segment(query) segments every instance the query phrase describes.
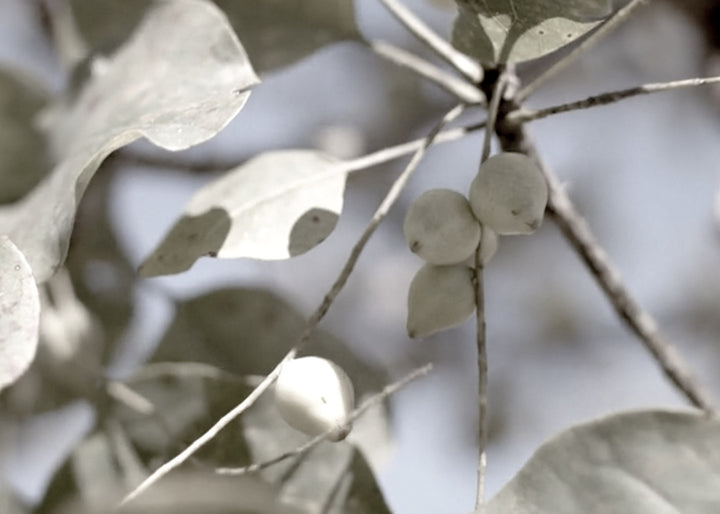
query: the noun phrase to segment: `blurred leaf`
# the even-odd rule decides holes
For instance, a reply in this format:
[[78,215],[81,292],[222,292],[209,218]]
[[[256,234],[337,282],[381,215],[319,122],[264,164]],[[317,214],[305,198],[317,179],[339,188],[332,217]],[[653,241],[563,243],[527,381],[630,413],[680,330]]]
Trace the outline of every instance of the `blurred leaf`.
[[328,511],[329,514],[363,514],[368,513],[387,514],[391,512],[386,502],[369,465],[361,452],[356,449],[349,467],[343,477],[343,481]]
[[[305,320],[296,309],[273,293],[262,289],[227,288],[207,293],[178,304],[175,317],[152,356],[152,361],[190,361],[203,362],[237,375],[265,375],[278,363],[300,336],[305,326]],[[358,398],[371,392],[379,391],[386,383],[386,373],[362,361],[340,341],[323,331],[315,330],[301,354],[322,356],[335,362],[346,371],[352,380]]]
[[[323,0],[216,0],[216,4],[223,9],[249,55],[254,68],[261,74],[293,63],[323,47],[339,41],[360,39],[360,34],[356,24],[353,0],[337,0],[330,2]],[[151,0],[70,0],[78,30],[94,52],[106,53],[112,51],[123,42],[138,23],[151,4]]]
[[209,415],[204,385],[202,380],[179,377],[169,377],[162,379],[130,384],[132,389],[150,402],[149,409],[143,413],[120,404],[116,410],[116,415],[121,424],[125,427],[132,441],[138,448],[154,457],[164,457],[175,451],[184,434],[188,433],[196,423],[208,419]]
[[153,4],[153,0],[69,0],[76,27],[80,35],[92,52],[106,55],[114,51],[127,40],[133,31]]
[[92,181],[79,207],[73,231],[66,264],[72,278],[72,283],[78,298],[94,315],[102,332],[103,343],[101,360],[104,365],[109,363],[124,335],[133,313],[134,300],[133,295],[137,276],[135,270],[120,247],[109,219],[109,197],[114,169],[107,169]]
[[572,427],[542,445],[521,470],[489,503],[487,514],[538,514],[542,513],[569,514],[631,513],[636,514],[712,514],[720,512],[720,421],[695,412],[643,411],[616,414],[593,422]]
[[118,509],[113,501],[107,500],[102,507],[94,507],[86,505],[79,499],[67,502],[60,508],[49,512],[53,514],[108,514],[112,513],[125,514],[306,514],[279,502],[272,487],[252,477],[223,477],[207,472],[180,470],[167,476],[127,505]]
[[304,253],[324,240],[334,228],[342,208],[347,173],[342,162],[320,152],[303,150],[285,150],[266,153],[254,158],[200,189],[186,207],[183,217],[176,223],[160,245],[142,265],[139,271],[146,276],[174,273],[188,270],[199,257],[208,255],[223,258],[251,257],[261,259],[283,259]]
[[82,503],[95,509],[119,501],[123,493],[123,478],[115,460],[111,445],[104,433],[96,433],[83,440],[76,448],[71,458],[72,471],[82,499]]
[[72,468],[72,461],[69,457],[64,464],[56,471],[45,492],[44,496],[38,505],[34,509],[34,514],[49,514],[57,512],[58,508],[67,502],[78,494],[78,490]]
[[216,0],[217,4],[226,12],[232,24],[247,50],[253,64],[258,71],[262,73],[293,63],[325,46],[336,42],[361,38],[355,19],[354,0],[335,0],[331,2],[324,0]]
[[48,98],[47,93],[38,84],[16,72],[9,70],[0,69],[0,204],[10,203],[19,199],[35,186],[50,169],[50,160],[47,152],[45,139],[35,125],[35,117],[45,105]]
[[222,13],[209,3],[197,0],[160,3],[148,16],[128,43],[108,63],[97,63],[95,75],[72,105],[58,105],[48,117],[54,148],[61,161],[50,177],[18,203],[0,210],[0,232],[8,233],[26,255],[39,282],[47,280],[65,258],[77,205],[91,178],[104,158],[113,151],[143,136],[155,144],[169,150],[180,150],[209,139],[224,127],[240,110],[249,96],[249,88],[258,82],[247,58]]
[[7,236],[0,236],[0,391],[17,380],[29,367],[35,356],[39,338],[40,304],[39,293],[29,265],[23,254]]
[[611,13],[611,4],[610,0],[457,0],[459,11],[453,30],[452,41],[456,48],[484,63],[488,64],[525,61],[539,57],[565,46],[598,25],[599,21]]

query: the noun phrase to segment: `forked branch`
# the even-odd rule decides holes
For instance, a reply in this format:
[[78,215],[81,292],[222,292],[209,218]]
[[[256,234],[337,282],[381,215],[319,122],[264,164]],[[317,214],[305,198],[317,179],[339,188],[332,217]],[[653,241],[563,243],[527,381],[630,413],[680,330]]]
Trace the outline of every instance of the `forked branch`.
[[[334,428],[314,437],[302,445],[290,451],[286,452],[266,461],[237,468],[231,468],[227,467],[214,469],[216,473],[226,475],[240,475],[256,472],[276,464],[293,457],[301,455],[309,451],[335,433]],[[348,421],[352,422],[356,420],[368,410],[374,406],[379,404],[393,394],[413,381],[429,373],[432,368],[432,364],[426,364],[426,365],[416,369],[401,379],[393,383],[386,386],[383,390],[367,399],[348,416]]]
[[475,60],[456,49],[446,40],[437,34],[413,13],[397,0],[380,0],[383,4],[393,15],[402,24],[415,36],[461,73],[474,84],[478,84],[482,80],[483,74],[482,68]]

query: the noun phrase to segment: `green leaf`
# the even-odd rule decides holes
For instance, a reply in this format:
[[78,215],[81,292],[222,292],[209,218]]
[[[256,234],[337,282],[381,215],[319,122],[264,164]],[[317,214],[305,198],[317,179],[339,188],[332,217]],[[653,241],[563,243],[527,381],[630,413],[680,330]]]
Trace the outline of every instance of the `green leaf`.
[[[357,40],[361,38],[355,19],[354,0],[337,0],[330,2],[323,0],[216,0],[215,2],[225,13],[248,53],[255,69],[261,74],[294,63],[327,45],[346,40]],[[151,0],[71,0],[76,25],[80,34],[92,51],[104,53],[112,50],[124,41],[151,4]]]
[[526,61],[545,55],[570,43],[598,25],[599,20],[610,14],[611,6],[609,0],[457,0],[459,11],[453,30],[452,41],[456,48],[484,63],[489,64]]
[[599,420],[570,428],[541,446],[515,477],[489,502],[487,514],[545,514],[593,514],[622,513],[645,514],[714,514],[720,511],[720,421],[696,412],[674,412],[657,410],[616,414]]
[[13,383],[28,369],[34,358],[39,338],[40,304],[39,293],[29,265],[23,254],[7,236],[0,236],[0,390]]
[[141,274],[148,276],[176,273],[189,269],[198,258],[207,255],[222,258],[251,257],[261,259],[283,259],[304,253],[324,240],[334,228],[342,209],[347,172],[344,163],[320,152],[305,150],[285,150],[261,154],[200,189],[189,202],[182,217],[172,228],[161,244],[140,267]]
[[212,3],[196,0],[163,2],[147,16],[130,41],[106,63],[97,63],[95,75],[75,101],[68,105],[58,105],[48,117],[55,150],[61,161],[49,177],[20,202],[0,210],[0,233],[7,232],[27,257],[39,282],[43,282],[51,276],[65,257],[78,203],[91,177],[109,153],[141,137],[168,150],[181,150],[209,139],[226,126],[247,101],[250,87],[258,82],[246,55],[222,13]]
[[[237,375],[263,375],[269,372],[283,357],[304,331],[305,319],[296,309],[273,293],[262,289],[227,288],[207,293],[178,304],[175,317],[152,356],[152,361],[190,361],[207,363]],[[387,382],[385,372],[360,360],[344,343],[325,332],[316,329],[302,353],[306,355],[319,355],[335,362],[346,371],[352,380],[358,397],[368,393],[379,391]]]
[[12,70],[0,69],[0,157],[0,204],[10,203],[19,199],[35,186],[51,167],[45,139],[36,126],[36,117],[47,101],[47,93],[35,82]]

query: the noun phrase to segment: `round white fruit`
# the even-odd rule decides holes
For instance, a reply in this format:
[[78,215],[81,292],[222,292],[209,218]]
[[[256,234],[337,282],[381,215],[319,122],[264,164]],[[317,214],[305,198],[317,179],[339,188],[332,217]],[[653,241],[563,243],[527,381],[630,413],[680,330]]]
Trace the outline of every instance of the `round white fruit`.
[[281,370],[275,385],[275,403],[282,418],[292,427],[306,434],[313,436],[332,430],[329,440],[340,441],[348,435],[352,427],[347,418],[354,408],[354,393],[352,383],[342,368],[327,359],[312,356],[295,359],[286,363]]
[[410,285],[408,296],[408,306],[407,329],[408,335],[413,338],[426,336],[461,323],[475,311],[475,299],[472,272],[466,265],[438,266],[427,264],[417,272]]
[[404,219],[403,230],[409,248],[426,262],[438,265],[455,264],[463,261],[475,251],[481,236],[481,229],[471,210],[468,200],[460,193],[447,189],[432,189],[424,193],[412,202]]
[[472,211],[481,223],[501,235],[520,234],[528,234],[534,232],[541,224],[548,199],[548,188],[542,172],[532,159],[520,153],[505,152],[495,155],[480,165],[480,170],[470,186],[469,200]]

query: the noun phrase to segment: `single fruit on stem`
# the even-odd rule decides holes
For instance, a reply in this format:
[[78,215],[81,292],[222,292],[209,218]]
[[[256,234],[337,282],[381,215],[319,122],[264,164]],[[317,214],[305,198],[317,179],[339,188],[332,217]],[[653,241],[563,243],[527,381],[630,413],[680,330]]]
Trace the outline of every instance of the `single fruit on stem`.
[[308,356],[294,359],[286,363],[282,368],[275,385],[275,403],[282,418],[292,427],[311,436],[316,436],[332,429],[329,441],[342,441],[353,427],[347,418],[354,408],[354,390],[348,375],[336,364],[326,359],[314,356]]
[[532,159],[520,153],[504,152],[493,156],[481,164],[478,172],[470,187],[469,199],[472,211],[481,223],[501,235],[522,234],[529,234],[535,231],[541,224],[548,199],[548,187],[542,172]]
[[481,236],[481,229],[471,210],[468,200],[460,193],[447,189],[432,189],[424,193],[412,202],[404,219],[403,230],[409,248],[426,262],[437,265],[443,265],[460,263],[474,253]]
[[464,265],[440,266],[427,264],[418,271],[413,279],[409,289],[408,299],[407,333],[412,338],[423,337],[461,323],[475,311],[475,299],[472,273],[471,269]]

